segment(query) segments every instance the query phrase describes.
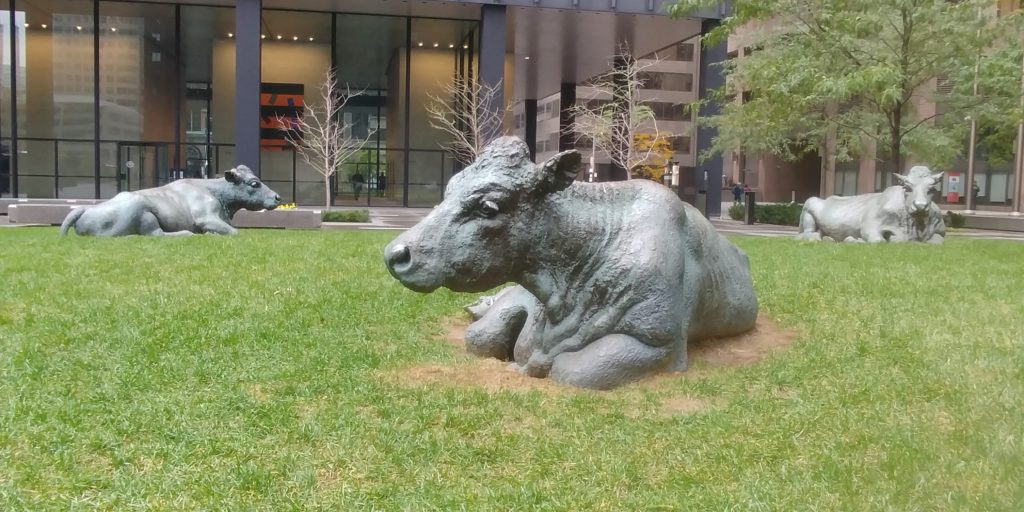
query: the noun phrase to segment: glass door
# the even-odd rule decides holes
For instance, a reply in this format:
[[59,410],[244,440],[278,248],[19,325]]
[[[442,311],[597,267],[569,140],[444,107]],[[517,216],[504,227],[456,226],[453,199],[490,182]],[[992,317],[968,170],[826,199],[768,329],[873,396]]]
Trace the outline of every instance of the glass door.
[[132,191],[160,186],[183,176],[171,176],[168,158],[168,148],[166,144],[139,144],[121,143],[119,147],[119,170],[118,191]]

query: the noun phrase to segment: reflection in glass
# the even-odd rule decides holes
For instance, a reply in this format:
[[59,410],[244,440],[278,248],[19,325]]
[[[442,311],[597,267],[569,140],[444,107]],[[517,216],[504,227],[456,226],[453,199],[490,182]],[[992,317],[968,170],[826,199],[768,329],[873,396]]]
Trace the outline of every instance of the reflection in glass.
[[334,185],[336,204],[365,205],[402,205],[403,177],[401,170],[404,159],[405,135],[405,78],[407,19],[398,17],[342,14],[336,14],[337,34],[335,59],[339,84],[347,85],[353,90],[362,90],[364,94],[353,99],[346,105],[343,121],[353,124],[352,136],[361,138],[376,130],[363,150],[346,163],[338,173]]
[[176,81],[178,61],[175,37],[175,10],[173,5],[150,4],[102,1],[100,5],[99,31],[100,39],[100,138],[105,140],[167,142],[174,142]]

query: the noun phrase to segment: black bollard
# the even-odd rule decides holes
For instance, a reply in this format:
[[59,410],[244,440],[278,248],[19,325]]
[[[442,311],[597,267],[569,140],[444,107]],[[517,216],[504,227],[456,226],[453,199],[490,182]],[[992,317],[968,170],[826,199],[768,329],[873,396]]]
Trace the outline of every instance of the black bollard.
[[755,218],[755,192],[751,191],[745,191],[745,214],[744,218],[745,224],[750,225],[754,224]]

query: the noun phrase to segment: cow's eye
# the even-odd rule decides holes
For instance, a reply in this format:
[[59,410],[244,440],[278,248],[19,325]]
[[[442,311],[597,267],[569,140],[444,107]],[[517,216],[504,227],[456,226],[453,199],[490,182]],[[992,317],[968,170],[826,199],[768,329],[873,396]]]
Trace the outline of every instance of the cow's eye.
[[499,213],[498,205],[494,202],[489,200],[485,200],[480,203],[478,207],[478,213],[483,217],[488,218],[492,218]]
[[256,181],[252,182],[251,181],[250,186],[253,188],[260,188],[261,184],[260,182]]

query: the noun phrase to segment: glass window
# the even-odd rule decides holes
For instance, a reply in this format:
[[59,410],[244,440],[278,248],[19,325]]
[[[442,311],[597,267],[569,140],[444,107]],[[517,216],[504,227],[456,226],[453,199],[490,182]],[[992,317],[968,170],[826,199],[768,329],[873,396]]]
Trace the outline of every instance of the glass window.
[[643,88],[650,90],[660,90],[673,91],[692,92],[693,88],[693,75],[689,73],[653,72],[642,72],[639,77],[643,82]]
[[178,94],[176,69],[178,65],[175,36],[175,10],[173,5],[100,1],[100,138],[104,140],[174,142],[175,114],[175,99]]
[[72,0],[27,0],[18,3],[17,23],[21,20],[17,39],[19,49],[17,58],[19,87],[18,104],[18,129],[20,137],[92,140],[95,134],[94,123],[94,59],[92,3]]
[[13,75],[10,72],[12,59],[10,49],[10,9],[8,0],[0,0],[0,62],[3,66],[3,70],[0,74],[0,197],[10,197],[12,190],[10,151],[11,141],[11,79]]
[[[307,104],[314,108],[322,107],[321,90],[331,63],[331,14],[266,10],[263,14],[263,27],[266,33],[261,50],[261,177],[284,198],[302,204],[324,204],[327,191],[319,171],[311,169],[300,155],[293,155],[293,150],[287,143],[277,116],[290,117],[302,114]],[[292,192],[292,180],[301,180],[302,186],[296,185],[294,198]],[[303,164],[303,173],[297,174],[296,165],[300,160]]]
[[[18,151],[19,196],[48,197],[91,198],[95,197],[94,56],[92,3],[66,0],[27,0],[18,3],[14,26],[18,50],[14,60],[17,67]],[[9,24],[9,16],[0,23]],[[53,139],[63,139],[59,144]],[[11,33],[5,30],[5,38]]]
[[[679,42],[657,51],[649,55],[660,60],[672,61],[693,62],[695,59],[695,44],[688,42]],[[730,58],[735,57],[731,53]]]
[[[407,26],[407,18],[381,16],[338,14],[336,18],[336,58],[338,83],[364,93],[348,102],[343,114],[343,121],[351,125],[351,134],[362,139],[369,138],[364,149],[343,166],[336,176],[334,187],[336,204],[370,204],[401,205],[403,196],[405,131],[405,97]],[[316,195],[318,204],[323,202],[322,191]],[[310,176],[319,176],[315,171],[309,170]]]
[[218,159],[216,142],[233,143],[234,131],[235,51],[233,33],[235,29],[234,10],[229,8],[182,5],[180,9],[182,78],[185,84],[185,97],[181,104],[182,133],[180,137],[182,143],[180,159],[188,176],[212,178],[235,165],[234,157]]
[[432,19],[412,19],[411,35],[412,51],[410,58],[411,86],[409,107],[410,139],[408,143],[410,150],[410,166],[406,173],[409,184],[409,206],[433,206],[439,203],[443,196],[443,187],[450,175],[446,172],[453,157],[441,148],[451,140],[449,135],[432,127],[427,108],[434,98],[446,99],[445,87],[453,81],[460,51],[459,43],[469,38],[476,28],[476,22]]
[[860,164],[859,160],[851,160],[853,161],[841,162],[837,161],[835,167],[836,167],[835,187],[834,194],[842,196],[851,196],[857,194],[857,182]]
[[679,135],[677,136],[672,136],[668,137],[672,151],[675,153],[683,155],[687,155],[691,154],[691,136]]
[[664,102],[651,102],[645,104],[652,109],[654,115],[657,120],[674,121],[687,121],[691,120],[685,104],[680,104]]

